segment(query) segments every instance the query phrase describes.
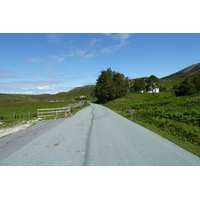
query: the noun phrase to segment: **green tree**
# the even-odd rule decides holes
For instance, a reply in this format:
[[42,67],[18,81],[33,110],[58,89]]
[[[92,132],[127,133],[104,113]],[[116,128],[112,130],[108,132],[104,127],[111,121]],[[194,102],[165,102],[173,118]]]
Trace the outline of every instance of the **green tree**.
[[132,80],[128,77],[124,78],[126,79],[127,89],[128,87],[128,92],[129,94],[132,90],[134,84],[133,80]]
[[133,87],[133,91],[138,92],[144,91],[145,90],[146,82],[145,78],[138,78],[140,79],[135,79],[135,82]]
[[158,84],[157,84],[159,79],[155,76],[153,75],[151,75],[146,81],[147,85],[146,86],[146,90],[148,91],[152,91],[153,92],[155,88],[158,88]]
[[193,83],[194,83],[198,92],[200,91],[200,77],[194,77],[193,79]]
[[189,95],[193,94],[197,92],[197,88],[194,82],[190,80],[187,78],[185,78],[180,84],[178,88],[177,88],[175,93],[178,95]]
[[98,78],[97,81],[95,89],[95,94],[99,101],[104,103],[109,101],[120,97],[125,95],[128,91],[128,85],[127,80],[128,80],[124,75],[117,72],[111,70],[111,68],[109,68],[106,70],[101,71],[101,73]]

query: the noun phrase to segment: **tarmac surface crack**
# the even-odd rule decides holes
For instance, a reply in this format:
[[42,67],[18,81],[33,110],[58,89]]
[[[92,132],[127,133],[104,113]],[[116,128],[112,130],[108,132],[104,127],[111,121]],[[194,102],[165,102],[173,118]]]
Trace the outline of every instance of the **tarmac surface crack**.
[[88,166],[89,162],[90,145],[91,140],[91,136],[92,130],[94,123],[94,109],[91,104],[91,110],[92,108],[91,113],[92,117],[91,119],[90,126],[88,130],[86,142],[85,151],[83,161],[82,166]]

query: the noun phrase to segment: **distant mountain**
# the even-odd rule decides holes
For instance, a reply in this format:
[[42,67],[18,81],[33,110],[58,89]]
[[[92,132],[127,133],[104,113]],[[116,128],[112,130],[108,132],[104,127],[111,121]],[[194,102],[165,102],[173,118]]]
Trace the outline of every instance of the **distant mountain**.
[[200,63],[199,63],[192,65],[181,70],[175,73],[165,77],[164,77],[160,79],[167,80],[181,80],[187,77],[189,78],[194,77],[200,77]]

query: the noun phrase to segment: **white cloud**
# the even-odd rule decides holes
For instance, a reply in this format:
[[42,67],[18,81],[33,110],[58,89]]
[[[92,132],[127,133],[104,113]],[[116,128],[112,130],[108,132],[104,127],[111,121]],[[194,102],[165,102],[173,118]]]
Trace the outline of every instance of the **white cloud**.
[[61,34],[50,34],[47,36],[48,42],[53,43],[58,45],[62,43],[63,41],[63,35]]
[[55,63],[59,63],[64,61],[66,56],[64,55],[56,56],[58,55],[49,55],[49,58],[55,62]]
[[85,55],[84,58],[91,58],[95,56],[95,53],[92,53]]
[[81,74],[81,71],[74,71],[74,72],[70,74],[72,75],[76,75]]
[[83,56],[88,52],[85,50],[77,49],[73,51],[72,51],[67,55],[70,57],[79,56]]
[[114,40],[121,40],[119,41],[123,40],[126,40],[130,38],[133,34],[134,33],[105,33],[103,34],[110,37]]
[[118,38],[121,40],[126,40],[130,38],[133,34],[131,33],[120,33],[119,35],[118,33]]
[[100,50],[100,53],[104,54],[105,53],[112,53],[110,52],[114,51],[114,46],[108,46],[110,47],[105,47]]
[[39,76],[37,75],[32,74],[20,73],[14,72],[12,71],[0,70],[0,78],[35,78]]
[[39,85],[34,88],[32,89],[45,90],[52,90],[53,88],[53,90],[56,88],[49,85]]
[[88,49],[84,50],[79,48],[76,48],[68,54],[68,57],[74,57],[76,56],[87,59],[90,58],[94,57],[99,54],[111,53],[114,51],[118,50],[129,43],[129,40],[133,34],[131,33],[106,33],[102,35],[104,35],[110,38],[111,38],[114,43],[114,44],[109,46],[105,46],[105,43],[101,42],[104,40],[102,39],[96,38],[92,38],[89,42],[89,44]]
[[88,53],[84,55],[84,58],[91,58],[95,56],[96,55],[96,51],[93,50],[92,52],[88,52]]
[[66,78],[65,74],[67,73],[64,72],[56,72],[54,73],[50,73],[46,74],[45,78],[52,79],[50,80],[55,80],[58,79],[56,80],[60,79],[58,80],[65,79]]
[[73,80],[78,79],[87,78],[84,76],[77,76],[73,77],[67,78],[67,80]]
[[33,57],[26,60],[26,62],[34,64],[37,64],[40,63],[45,65],[43,66],[49,69],[53,69],[55,65],[60,63],[64,61],[66,59],[67,55],[48,55],[48,57],[47,58]]
[[128,39],[134,34],[130,33],[104,33],[105,36],[109,37],[113,40],[116,41],[116,44],[106,47],[101,48],[100,53],[110,53],[116,50],[118,50],[122,47],[128,44],[129,43]]
[[54,81],[41,81],[38,85],[38,82],[28,81],[24,81],[22,82],[14,82],[4,83],[0,83],[0,93],[20,94],[44,94],[46,93],[51,94],[55,94],[61,92],[68,91],[74,87],[59,86],[58,81],[57,83]]
[[46,57],[46,59],[37,57],[30,58],[26,61],[29,63],[36,64],[41,63],[45,65],[43,66],[49,69],[53,69],[55,67],[53,66],[64,61],[66,56],[64,55],[56,56],[58,55],[49,55],[47,59]]
[[100,46],[99,42],[103,40],[101,39],[91,39],[89,44],[93,47],[97,45],[98,46]]
[[101,48],[100,53],[105,54],[106,53],[110,53],[116,50],[118,50],[122,47],[128,44],[128,42],[123,40],[121,41],[120,42],[120,43],[113,45],[107,47]]
[[68,57],[73,57],[77,56],[83,58],[91,58],[95,56],[96,55],[96,51],[92,49],[93,50],[87,50],[77,49],[73,51],[71,51],[68,55]]
[[34,58],[30,58],[26,61],[29,63],[43,63],[44,61],[45,60],[39,57],[32,57]]

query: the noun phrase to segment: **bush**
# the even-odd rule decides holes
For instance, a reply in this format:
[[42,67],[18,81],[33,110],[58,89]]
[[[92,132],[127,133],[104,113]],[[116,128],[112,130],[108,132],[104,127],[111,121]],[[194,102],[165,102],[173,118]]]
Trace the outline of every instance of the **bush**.
[[195,79],[191,80],[187,78],[185,79],[183,79],[185,80],[181,82],[179,87],[177,87],[176,91],[175,91],[178,96],[186,95],[190,95],[196,93],[198,90],[197,86],[199,85],[195,84],[195,81],[193,81],[197,79]]

